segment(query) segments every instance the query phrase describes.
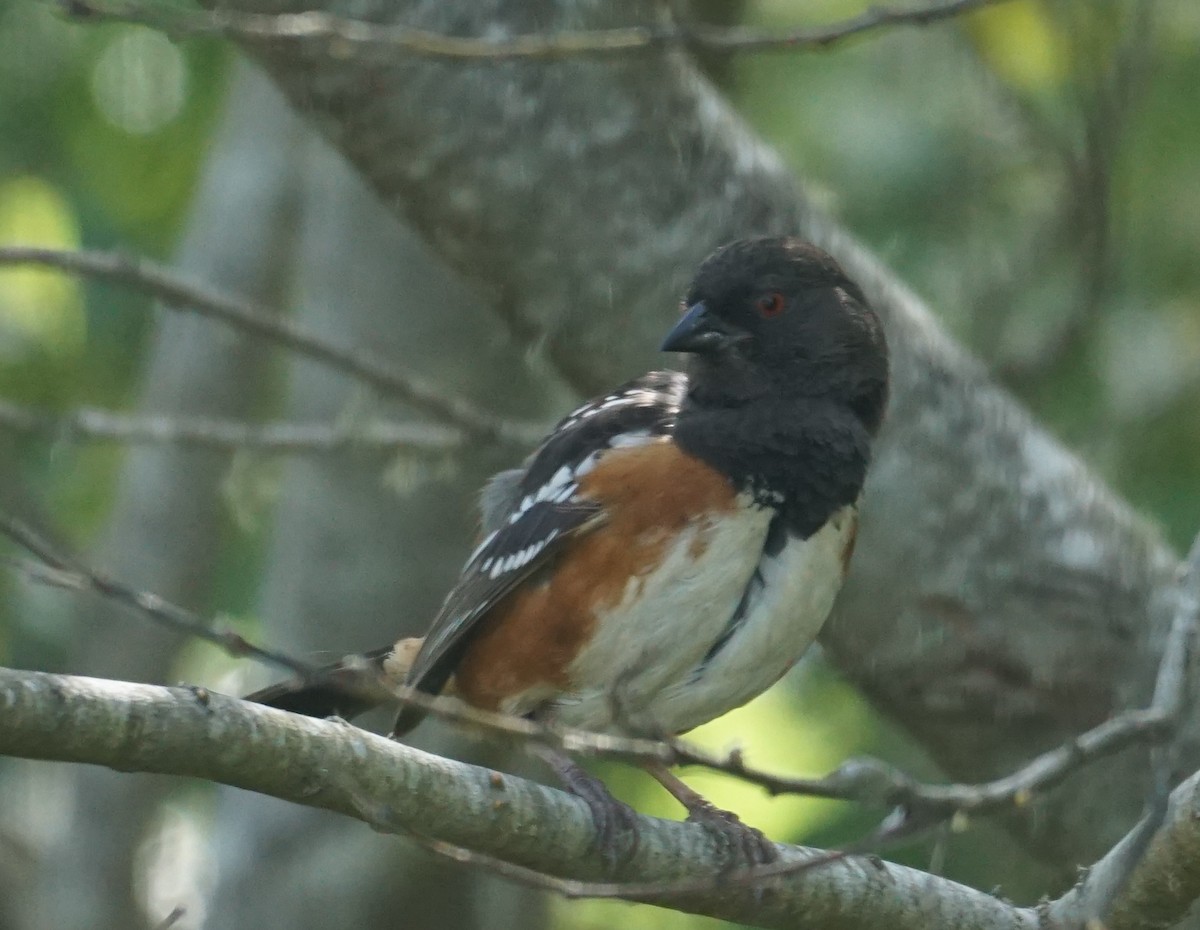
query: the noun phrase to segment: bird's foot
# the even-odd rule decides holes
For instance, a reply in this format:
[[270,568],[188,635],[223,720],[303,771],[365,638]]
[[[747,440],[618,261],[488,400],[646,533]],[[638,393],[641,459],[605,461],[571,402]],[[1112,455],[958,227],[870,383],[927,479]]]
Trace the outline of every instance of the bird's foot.
[[603,782],[565,755],[548,747],[537,747],[536,754],[550,765],[565,789],[583,801],[589,809],[595,830],[594,847],[602,858],[609,874],[613,874],[636,852],[639,843],[638,816],[635,810],[612,795]]
[[703,798],[696,803],[689,805],[687,821],[703,825],[716,837],[722,848],[726,872],[769,864],[779,859],[775,844],[759,830],[746,824],[732,812],[717,807]]
[[758,830],[743,823],[734,813],[718,808],[684,782],[663,764],[651,762],[644,765],[645,769],[674,797],[688,810],[688,821],[704,825],[718,840],[722,847],[726,864],[721,871],[726,872],[768,864],[779,857],[775,845]]
[[583,800],[588,806],[595,829],[594,845],[604,860],[607,870],[611,873],[616,871],[619,865],[635,853],[639,842],[637,814],[630,806],[614,797],[600,779],[577,766],[570,781],[564,780],[564,785],[570,792]]

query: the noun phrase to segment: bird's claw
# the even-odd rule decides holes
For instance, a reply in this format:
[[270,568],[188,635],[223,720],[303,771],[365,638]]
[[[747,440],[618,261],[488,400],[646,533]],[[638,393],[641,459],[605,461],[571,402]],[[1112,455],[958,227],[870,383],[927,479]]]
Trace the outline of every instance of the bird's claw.
[[621,865],[634,855],[639,845],[638,815],[631,807],[613,796],[601,780],[561,753],[548,747],[534,747],[534,752],[550,765],[566,790],[582,800],[588,807],[595,830],[594,847],[601,857],[609,874],[615,874]]
[[588,806],[595,829],[594,847],[602,858],[609,874],[615,873],[620,865],[635,853],[639,844],[638,815],[631,807],[613,796],[599,780],[594,780],[582,787],[568,785],[571,792],[582,799]]
[[722,871],[727,872],[746,867],[750,868],[771,863],[778,859],[778,852],[774,844],[761,831],[744,823],[733,813],[705,802],[691,807],[687,820],[705,826],[718,840],[722,846],[727,864]]

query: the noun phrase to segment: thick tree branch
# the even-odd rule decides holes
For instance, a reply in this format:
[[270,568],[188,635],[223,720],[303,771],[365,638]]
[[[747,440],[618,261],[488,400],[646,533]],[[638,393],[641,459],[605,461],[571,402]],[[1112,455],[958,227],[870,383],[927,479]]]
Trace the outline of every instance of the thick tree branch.
[[[603,859],[592,847],[592,824],[585,804],[571,796],[521,779],[433,756],[336,721],[310,720],[211,693],[0,669],[0,753],[28,758],[98,764],[123,770],[182,775],[220,782],[357,818],[383,829],[401,829],[579,883],[559,888],[574,894],[623,894],[619,882],[636,878],[637,898],[653,897],[647,884],[716,875],[724,863],[719,843],[701,826],[641,817],[639,849],[615,876],[619,887],[605,881]],[[808,926],[826,928],[885,926],[893,928],[1033,928],[1035,916],[955,883],[891,864],[856,859],[836,862],[772,884],[767,895],[714,880],[708,892],[669,902],[672,907],[767,927]],[[814,852],[781,846],[784,856],[807,858]]]
[[[767,893],[717,878],[724,862],[719,843],[701,826],[641,817],[639,850],[607,881],[601,856],[592,847],[592,824],[585,804],[570,795],[515,777],[433,756],[335,720],[318,722],[198,689],[168,688],[0,668],[0,754],[36,759],[75,762],[210,780],[341,813],[382,830],[410,834],[426,847],[466,863],[570,896],[626,897],[766,927],[856,928],[881,925],[898,930],[1075,928],[1087,919],[1085,888],[1123,856],[1121,845],[1093,868],[1079,889],[1034,910],[1018,908],[948,880],[870,858],[842,859],[769,882]],[[1112,930],[1145,930],[1174,922],[1200,894],[1200,778],[1197,774],[1173,793],[1166,822],[1105,925]],[[780,846],[785,863],[804,862],[823,855],[812,850]],[[703,891],[663,898],[682,879]]]

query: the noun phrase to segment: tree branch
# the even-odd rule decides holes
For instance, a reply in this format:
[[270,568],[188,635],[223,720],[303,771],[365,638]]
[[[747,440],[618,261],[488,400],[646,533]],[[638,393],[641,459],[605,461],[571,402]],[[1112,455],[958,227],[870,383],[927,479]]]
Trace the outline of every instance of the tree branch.
[[[1051,928],[1100,926],[1107,930],[1157,930],[1173,926],[1185,917],[1200,895],[1200,779],[1197,772],[1172,791],[1157,833],[1147,844],[1143,831],[1144,820],[1097,863],[1086,871],[1078,885],[1065,895],[1041,907],[1044,924]],[[1134,868],[1129,868],[1129,860],[1140,845],[1145,845]],[[1108,905],[1108,915],[1101,924],[1095,920],[1104,903]]]
[[[769,927],[793,927],[799,920],[812,927],[886,926],[898,930],[972,927],[1033,928],[1034,915],[950,881],[875,860],[844,860],[773,883],[768,893],[721,883],[716,877],[725,862],[720,843],[702,826],[638,817],[639,849],[617,869],[616,882],[603,882],[604,862],[592,845],[592,825],[586,805],[572,796],[519,778],[436,757],[337,721],[310,720],[212,693],[0,669],[0,755],[104,765],[124,771],[154,772],[206,779],[341,813],[387,830],[399,829],[496,858],[540,874],[569,880],[554,887],[567,894],[650,898],[679,878],[711,876],[709,890],[670,902],[673,908]],[[779,847],[789,862],[819,855],[810,850]]]
[[435,424],[379,422],[351,423],[249,423],[205,417],[125,414],[91,408],[77,408],[60,416],[0,400],[0,430],[33,435],[44,435],[56,441],[84,440],[133,444],[169,444],[231,450],[251,450],[275,454],[328,454],[355,451],[403,452],[426,455],[458,452],[466,445],[467,438],[461,430]]
[[58,0],[58,5],[72,18],[142,24],[177,38],[216,36],[253,44],[265,43],[322,54],[388,56],[399,52],[420,57],[465,61],[553,60],[566,57],[627,55],[682,47],[713,54],[773,51],[808,51],[824,49],[855,37],[901,26],[927,26],[1008,0],[947,0],[903,9],[872,6],[857,16],[822,27],[794,29],[783,33],[691,23],[521,35],[499,38],[465,37],[394,25],[383,25],[331,15],[313,10],[297,14],[255,15],[222,8],[201,14],[163,5],[85,0]]
[[[1039,793],[1047,792],[1086,765],[1137,743],[1156,745],[1173,741],[1192,702],[1191,686],[1197,630],[1200,625],[1200,535],[1197,536],[1179,573],[1176,613],[1162,652],[1153,696],[1147,707],[1122,712],[1025,764],[1012,773],[984,784],[937,785],[920,783],[885,762],[871,758],[851,760],[823,779],[805,779],[774,775],[748,766],[739,751],[722,758],[678,741],[671,741],[675,764],[692,764],[729,774],[760,786],[773,795],[796,794],[901,807],[914,819],[923,823],[1028,806]],[[1165,774],[1155,780],[1165,802],[1168,778]]]
[[[561,894],[651,900],[682,910],[769,927],[853,928],[882,925],[897,930],[1063,928],[1083,926],[1080,889],[1034,910],[1019,908],[945,879],[871,858],[839,859],[817,868],[802,866],[825,855],[810,849],[779,846],[784,861],[802,869],[786,880],[767,881],[768,892],[719,879],[724,860],[720,844],[703,826],[638,817],[639,848],[605,881],[605,864],[592,845],[593,828],[586,805],[572,796],[519,778],[433,756],[335,720],[311,720],[197,689],[168,688],[0,668],[0,755],[73,762],[212,780],[353,817],[384,831],[405,833],[441,855]],[[1105,925],[1112,930],[1149,930],[1178,920],[1200,893],[1200,773],[1173,792],[1166,822]],[[1088,873],[1100,876],[1124,853],[1120,845]]]
[[0,533],[37,557],[42,564],[17,563],[17,567],[32,580],[49,586],[78,591],[92,591],[166,629],[208,641],[234,657],[250,657],[308,679],[317,672],[317,668],[280,652],[256,645],[233,630],[220,628],[201,617],[171,603],[152,593],[138,590],[106,576],[59,552],[24,524],[4,513],[0,513]]
[[118,253],[76,252],[21,246],[0,246],[0,266],[39,265],[74,274],[133,287],[158,299],[167,308],[194,312],[260,338],[264,338],[340,372],[460,428],[474,438],[528,445],[540,440],[545,431],[545,425],[508,422],[433,383],[397,372],[394,368],[362,350],[338,347],[294,322],[257,305],[185,280],[160,264]]

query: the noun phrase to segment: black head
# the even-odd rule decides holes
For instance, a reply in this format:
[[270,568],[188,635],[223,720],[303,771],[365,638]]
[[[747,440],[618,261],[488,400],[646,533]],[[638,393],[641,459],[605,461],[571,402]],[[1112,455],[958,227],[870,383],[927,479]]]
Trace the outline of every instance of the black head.
[[882,327],[859,287],[848,278],[834,259],[819,248],[795,238],[771,237],[736,241],[716,251],[701,264],[684,300],[684,316],[663,341],[662,350],[693,354],[688,396],[707,406],[735,407],[766,395],[810,398],[847,406],[872,434],[878,428],[886,402],[888,369],[887,349]]

